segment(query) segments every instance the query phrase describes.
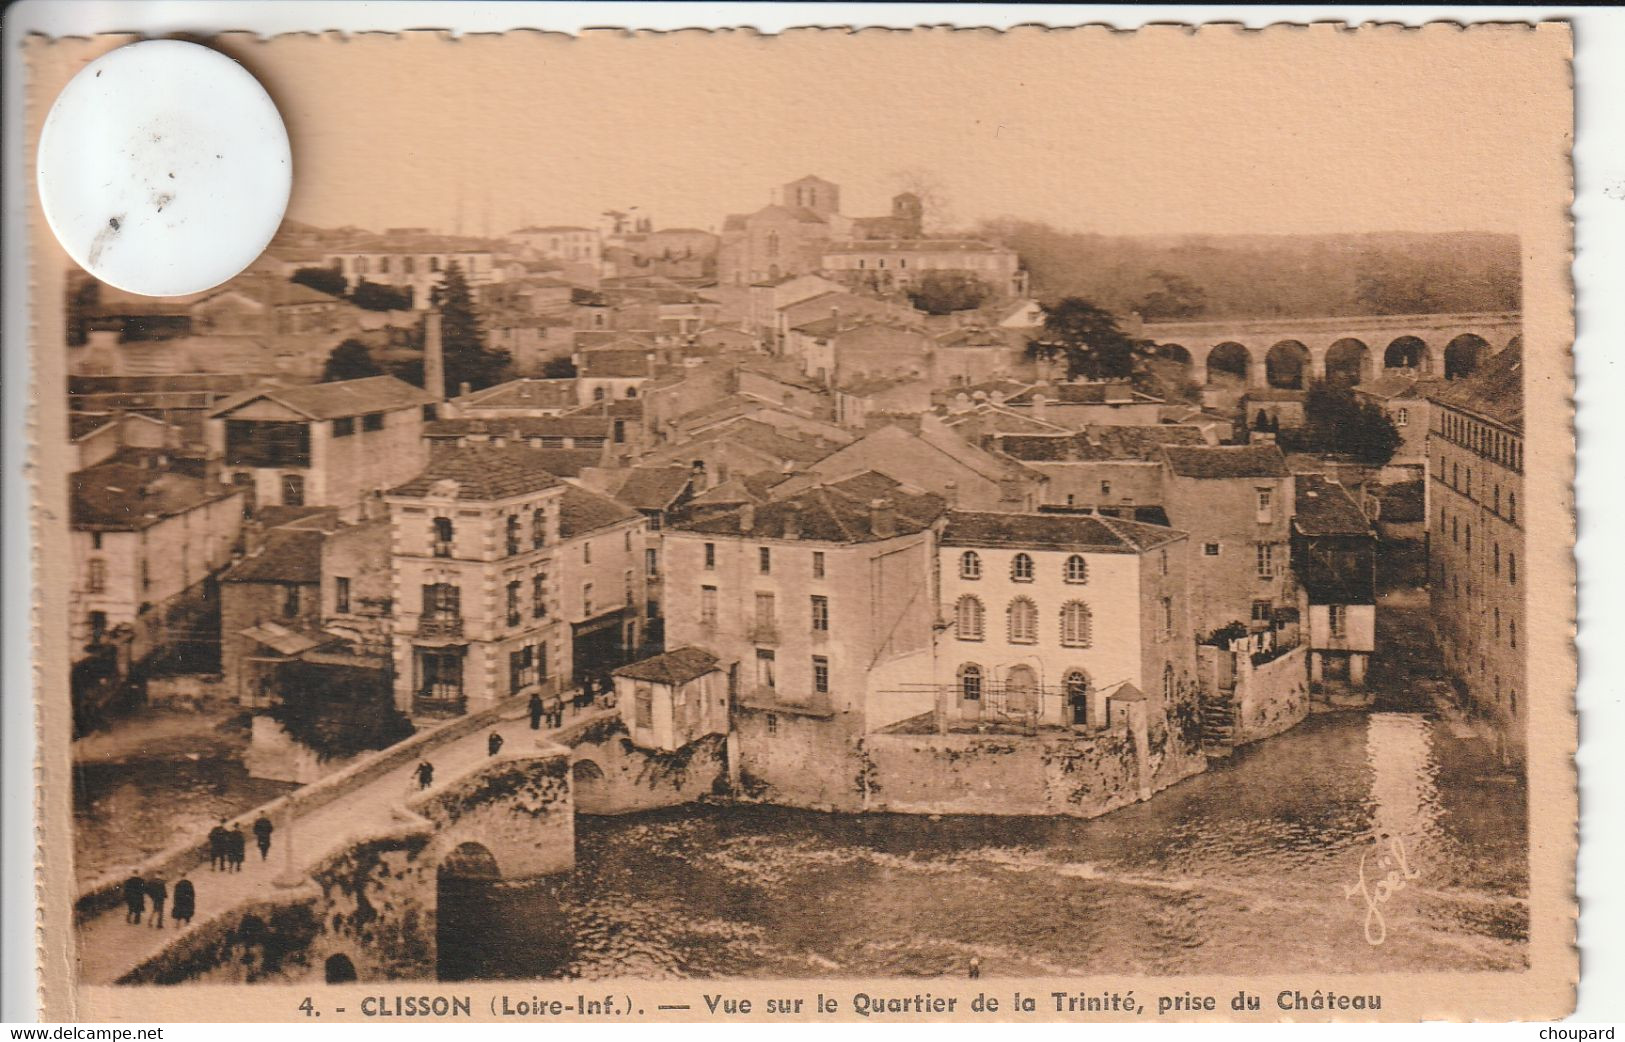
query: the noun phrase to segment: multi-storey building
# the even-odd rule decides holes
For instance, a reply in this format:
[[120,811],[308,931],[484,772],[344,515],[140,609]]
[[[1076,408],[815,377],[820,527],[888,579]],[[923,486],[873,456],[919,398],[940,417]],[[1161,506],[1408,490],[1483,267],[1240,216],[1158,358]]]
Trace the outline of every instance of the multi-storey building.
[[831,242],[823,247],[819,265],[829,277],[855,288],[884,292],[908,289],[933,272],[967,275],[983,281],[998,297],[1025,295],[1026,279],[1015,250],[975,240],[909,238]]
[[1292,564],[1307,610],[1308,657],[1311,680],[1321,684],[1362,686],[1375,648],[1376,532],[1357,502],[1343,486],[1319,474],[1295,474],[1295,507],[1292,522]]
[[454,264],[458,267],[477,299],[484,286],[503,280],[503,271],[494,262],[491,242],[459,236],[435,235],[422,228],[388,229],[383,235],[365,237],[323,251],[323,263],[344,275],[350,289],[362,281],[392,286],[409,294],[413,309],[429,309],[434,289],[441,284],[446,270]]
[[1191,612],[1193,628],[1199,637],[1237,621],[1257,630],[1269,628],[1277,619],[1277,609],[1296,607],[1297,599],[1289,557],[1295,481],[1278,446],[1270,444],[1243,446],[1163,446],[1162,453],[1165,469],[1164,506],[1171,525],[1189,534]]
[[393,650],[396,706],[413,716],[446,716],[484,707],[506,697],[540,689],[561,673],[568,676],[570,650],[563,622],[561,512],[567,487],[538,464],[538,450],[527,447],[467,446],[438,451],[421,474],[384,495],[391,515],[394,619]]
[[1431,430],[1428,437],[1427,520],[1431,600],[1446,665],[1458,679],[1472,703],[1494,721],[1509,759],[1523,757],[1527,716],[1524,584],[1527,578],[1523,529],[1523,402],[1521,350],[1509,346],[1471,376],[1437,385],[1429,392]]
[[70,633],[76,662],[119,631],[130,635],[130,656],[139,660],[165,639],[165,609],[228,563],[240,537],[243,514],[242,491],[229,485],[146,466],[107,462],[75,472],[70,478],[70,523],[76,569],[70,594]]
[[222,455],[231,483],[250,491],[255,506],[333,506],[347,519],[355,518],[364,497],[400,483],[421,471],[428,456],[422,425],[439,400],[435,395],[388,375],[294,387],[261,386],[232,396],[209,410],[206,433],[212,454]]
[[717,656],[732,695],[743,772],[816,803],[838,805],[850,800],[844,781],[829,765],[852,755],[851,742],[867,731],[931,710],[932,694],[918,679],[929,674],[933,619],[931,526],[944,507],[938,496],[906,493],[895,481],[866,473],[756,505],[700,516],[667,529],[664,540],[667,644],[702,648]]
[[949,511],[942,525],[937,559],[943,627],[938,636],[935,675],[939,718],[945,721],[1001,722],[1100,729],[1107,726],[1107,698],[1127,683],[1154,700],[1153,719],[1194,685],[1196,663],[1186,586],[1189,563],[1186,534],[1168,528],[1097,516]]
[[601,236],[597,229],[566,225],[549,226],[528,226],[510,233],[506,238],[523,246],[536,256],[569,263],[578,263],[597,266],[601,257]]

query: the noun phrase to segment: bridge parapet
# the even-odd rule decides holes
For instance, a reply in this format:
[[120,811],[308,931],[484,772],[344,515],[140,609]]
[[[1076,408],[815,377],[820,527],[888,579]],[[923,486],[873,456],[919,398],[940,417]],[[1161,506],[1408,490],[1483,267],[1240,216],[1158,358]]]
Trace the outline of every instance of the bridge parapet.
[[407,806],[431,822],[436,835],[425,855],[438,867],[458,859],[457,851],[472,844],[482,848],[495,861],[497,878],[513,881],[569,872],[574,866],[574,808],[571,784],[571,751],[567,748],[549,743],[538,749],[501,754],[412,800]]

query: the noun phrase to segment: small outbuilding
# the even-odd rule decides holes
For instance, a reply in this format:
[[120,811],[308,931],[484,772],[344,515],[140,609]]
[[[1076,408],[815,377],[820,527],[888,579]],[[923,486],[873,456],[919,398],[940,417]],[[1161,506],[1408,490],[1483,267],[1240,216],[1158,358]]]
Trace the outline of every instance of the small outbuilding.
[[613,673],[617,703],[633,742],[643,748],[674,751],[706,735],[727,734],[729,713],[726,679],[715,655],[703,649],[689,645],[618,668]]

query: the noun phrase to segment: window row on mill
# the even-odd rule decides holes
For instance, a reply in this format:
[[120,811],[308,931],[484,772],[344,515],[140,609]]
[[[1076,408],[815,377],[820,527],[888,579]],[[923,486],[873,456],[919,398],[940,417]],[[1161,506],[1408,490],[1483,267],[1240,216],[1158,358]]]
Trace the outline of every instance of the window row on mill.
[[[1033,557],[1025,552],[1014,554],[1010,563],[1010,579],[1016,582],[1033,582],[1036,578],[1036,569]],[[1088,582],[1088,568],[1086,558],[1074,553],[1066,559],[1062,567],[1062,579],[1071,584],[1083,584]],[[980,554],[974,551],[966,551],[961,554],[959,564],[959,574],[962,579],[979,580],[985,575]]]
[[[1062,605],[1058,613],[1060,643],[1065,646],[1085,648],[1092,646],[1092,611],[1083,601],[1071,600]],[[1016,597],[1006,607],[1006,638],[1008,643],[1033,644],[1039,641],[1039,610],[1033,601],[1025,597]],[[959,598],[956,605],[955,628],[958,639],[966,641],[980,641],[986,639],[986,611],[980,598],[967,594]]]

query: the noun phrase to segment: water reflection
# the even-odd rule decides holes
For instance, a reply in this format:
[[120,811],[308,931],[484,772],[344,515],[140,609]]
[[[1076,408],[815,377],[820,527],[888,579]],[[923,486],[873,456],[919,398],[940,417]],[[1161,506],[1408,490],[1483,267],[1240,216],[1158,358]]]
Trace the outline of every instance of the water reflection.
[[[493,923],[564,914],[571,940],[563,975],[578,977],[790,977],[963,974],[970,955],[980,955],[985,975],[1232,972],[1278,968],[1336,971],[1495,969],[1525,965],[1527,852],[1522,783],[1498,771],[1489,750],[1455,739],[1422,714],[1320,716],[1144,803],[1099,819],[842,816],[764,807],[684,808],[623,818],[578,820],[578,868],[563,881],[499,890],[490,913]],[[1412,842],[1422,879],[1393,907],[1386,944],[1373,948],[1362,937],[1362,910],[1341,897],[1372,838],[1385,832]],[[484,970],[491,976],[530,977],[559,971],[529,956],[534,945],[506,943],[492,928]]]

